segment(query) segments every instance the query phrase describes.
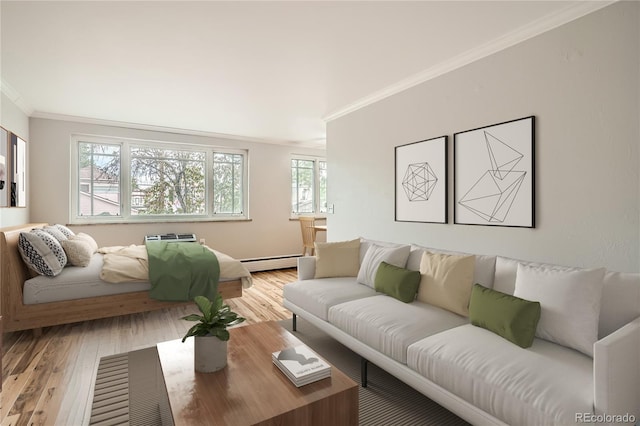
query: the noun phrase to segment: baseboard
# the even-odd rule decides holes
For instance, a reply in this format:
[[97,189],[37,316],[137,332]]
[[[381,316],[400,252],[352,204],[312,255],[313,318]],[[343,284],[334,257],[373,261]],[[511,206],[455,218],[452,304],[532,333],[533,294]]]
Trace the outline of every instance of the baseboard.
[[242,259],[241,262],[250,272],[255,272],[297,267],[297,260],[300,255],[284,255],[282,256],[278,256],[258,258],[248,259]]

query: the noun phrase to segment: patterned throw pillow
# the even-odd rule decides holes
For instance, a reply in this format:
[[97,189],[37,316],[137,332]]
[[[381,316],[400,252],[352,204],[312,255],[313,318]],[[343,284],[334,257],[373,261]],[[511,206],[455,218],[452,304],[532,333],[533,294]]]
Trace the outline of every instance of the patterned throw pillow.
[[68,239],[67,235],[61,231],[58,227],[54,226],[45,226],[45,227],[41,229],[54,237],[54,238],[60,242],[61,242]]
[[70,238],[75,235],[75,233],[67,227],[63,225],[59,224],[56,224],[52,226],[56,227],[56,228],[61,232],[68,238]]
[[27,266],[41,275],[50,276],[56,276],[62,271],[67,262],[67,257],[60,243],[54,237],[42,230],[34,230],[31,232],[22,232],[19,237],[18,244],[19,251],[23,259]]

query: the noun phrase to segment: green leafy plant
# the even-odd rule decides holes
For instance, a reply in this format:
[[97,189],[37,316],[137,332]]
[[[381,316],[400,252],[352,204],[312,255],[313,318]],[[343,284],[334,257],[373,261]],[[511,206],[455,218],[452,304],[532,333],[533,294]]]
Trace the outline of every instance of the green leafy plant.
[[223,303],[222,295],[218,294],[214,302],[203,296],[196,296],[194,300],[202,315],[192,314],[180,318],[189,321],[200,321],[190,328],[182,339],[183,343],[189,336],[214,336],[223,341],[229,341],[229,334],[227,327],[238,324],[246,320],[230,310],[229,306]]

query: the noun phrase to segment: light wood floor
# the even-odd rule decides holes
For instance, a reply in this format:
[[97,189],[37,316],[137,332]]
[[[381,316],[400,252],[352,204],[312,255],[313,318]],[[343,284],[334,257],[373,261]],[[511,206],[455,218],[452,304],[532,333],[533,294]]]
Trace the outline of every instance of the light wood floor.
[[[3,384],[0,399],[0,420],[2,426],[15,425],[54,425],[71,426],[88,424],[96,370],[101,357],[152,346],[159,342],[181,338],[191,324],[179,318],[189,313],[198,311],[194,306],[177,308],[46,328],[38,338],[30,331],[4,334],[2,361]],[[245,318],[247,324],[270,320],[279,320],[291,317],[291,313],[282,306],[282,286],[297,279],[295,269],[253,273],[254,286],[244,291],[243,297],[226,301],[233,310]]]

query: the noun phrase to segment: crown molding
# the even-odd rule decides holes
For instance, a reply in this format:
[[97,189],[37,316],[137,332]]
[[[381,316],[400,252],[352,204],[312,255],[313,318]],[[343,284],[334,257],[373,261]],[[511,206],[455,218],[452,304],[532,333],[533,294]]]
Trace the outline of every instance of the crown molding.
[[7,82],[2,78],[0,78],[0,91],[8,98],[28,117],[34,112],[33,108],[24,99],[17,90],[16,90]]
[[554,13],[534,21],[511,32],[460,54],[450,59],[375,92],[356,101],[323,117],[324,122],[329,122],[396,94],[472,63],[546,32],[601,9],[619,0],[606,0],[604,1],[586,1],[566,6]]
[[164,133],[196,136],[207,137],[211,138],[267,144],[303,147],[308,148],[317,148],[324,149],[326,145],[313,141],[308,143],[304,142],[284,140],[260,138],[213,132],[144,124],[86,117],[36,111],[31,114],[31,117],[53,120],[75,122],[80,123],[149,131]]

